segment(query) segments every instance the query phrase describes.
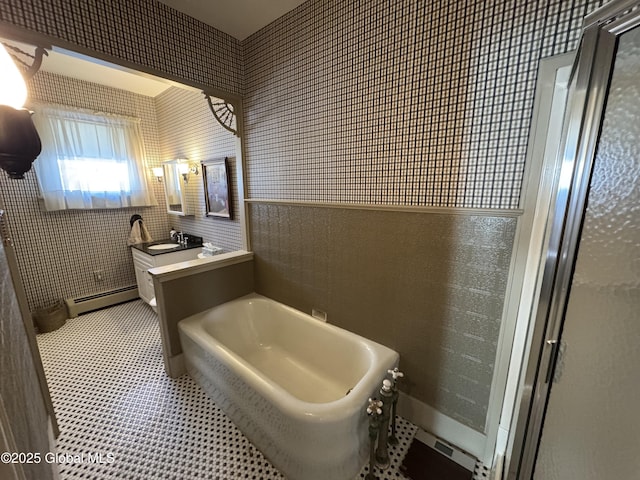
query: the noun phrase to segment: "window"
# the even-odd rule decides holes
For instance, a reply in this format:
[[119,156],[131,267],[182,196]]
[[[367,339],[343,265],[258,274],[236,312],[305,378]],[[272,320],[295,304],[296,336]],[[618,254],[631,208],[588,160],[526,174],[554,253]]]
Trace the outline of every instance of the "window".
[[36,112],[33,118],[42,142],[42,152],[33,164],[46,210],[110,208],[119,208],[152,205],[158,205],[147,186],[143,144],[138,119],[105,114],[100,115],[66,107],[43,106],[33,106]]

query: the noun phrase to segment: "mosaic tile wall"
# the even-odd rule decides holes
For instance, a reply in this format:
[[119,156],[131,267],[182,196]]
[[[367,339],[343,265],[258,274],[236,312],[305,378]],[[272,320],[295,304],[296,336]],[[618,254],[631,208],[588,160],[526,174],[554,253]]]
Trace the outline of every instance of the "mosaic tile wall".
[[245,63],[245,110],[248,192],[249,198],[510,209],[518,207],[539,58],[575,49],[583,17],[603,2],[598,0],[484,1],[349,0],[345,1],[310,0],[243,42]]
[[154,0],[0,0],[0,21],[38,32],[54,38],[98,52],[123,62],[130,62],[183,80],[221,89],[231,93],[240,93],[242,81],[242,55],[239,41],[220,31]]
[[207,241],[228,250],[237,250],[242,248],[241,226],[239,219],[240,206],[237,186],[236,137],[218,124],[211,112],[202,93],[172,87],[156,97],[157,116],[160,127],[159,135],[163,160],[186,158],[199,165],[201,161],[228,157],[231,171],[233,220],[205,216],[206,211],[203,180],[201,168],[196,176],[190,175],[186,191],[188,202],[195,206],[195,215],[189,217],[169,216],[170,225],[178,230],[201,236]]
[[[154,207],[81,211],[44,212],[38,201],[38,189],[34,169],[27,172],[23,181],[9,180],[6,175],[0,175],[0,191],[9,216],[9,226],[14,242],[23,281],[31,309],[48,306],[56,300],[89,294],[135,284],[135,279],[130,250],[127,243],[130,228],[129,219],[135,213],[141,214],[153,238],[160,238],[169,231],[162,187],[148,177],[159,206]],[[29,84],[30,99],[137,117],[141,119],[141,128],[149,166],[158,165],[161,160],[157,123],[153,98],[40,71]],[[103,271],[105,281],[97,282],[92,273],[97,270]]]
[[516,222],[516,218],[460,215],[428,215],[417,213],[257,204],[250,206],[251,240],[255,255],[255,287],[257,292],[309,313],[314,308],[327,312],[329,322],[389,346],[400,353],[400,366],[406,376],[402,384],[407,393],[472,428],[484,432]]

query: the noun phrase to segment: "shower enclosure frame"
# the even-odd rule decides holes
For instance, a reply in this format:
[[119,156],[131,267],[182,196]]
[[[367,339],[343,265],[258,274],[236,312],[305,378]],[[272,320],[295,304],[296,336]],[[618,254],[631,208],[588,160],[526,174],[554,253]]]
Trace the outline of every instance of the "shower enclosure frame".
[[640,2],[636,0],[615,0],[585,17],[580,47],[573,68],[564,123],[558,189],[548,220],[548,243],[542,259],[544,267],[540,282],[540,291],[537,310],[531,313],[532,330],[529,355],[523,364],[521,385],[516,414],[513,420],[511,457],[508,463],[505,478],[509,480],[527,480],[532,478],[553,377],[581,232],[592,170],[619,36],[640,24]]

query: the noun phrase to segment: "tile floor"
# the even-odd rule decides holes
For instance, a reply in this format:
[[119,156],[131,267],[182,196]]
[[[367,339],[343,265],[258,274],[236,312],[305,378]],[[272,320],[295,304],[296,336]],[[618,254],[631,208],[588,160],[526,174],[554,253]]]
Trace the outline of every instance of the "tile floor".
[[[163,368],[159,333],[156,315],[144,302],[137,300],[71,319],[59,330],[38,336],[38,342],[61,433],[58,439],[60,479],[126,479],[137,480],[166,479],[267,480],[284,478],[252,445],[187,374],[175,380],[167,377]],[[392,461],[389,470],[375,472],[380,480],[405,479],[398,469],[417,428],[406,420],[398,418],[398,433],[400,445],[390,450]],[[488,470],[479,463],[474,474],[474,479],[488,479]],[[368,471],[366,466],[357,478],[362,479]]]

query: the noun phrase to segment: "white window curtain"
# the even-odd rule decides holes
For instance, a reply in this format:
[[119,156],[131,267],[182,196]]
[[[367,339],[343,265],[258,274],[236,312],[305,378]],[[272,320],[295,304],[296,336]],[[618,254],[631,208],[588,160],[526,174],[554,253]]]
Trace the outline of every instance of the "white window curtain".
[[71,108],[46,105],[33,105],[33,120],[42,141],[42,152],[34,163],[38,183],[46,210],[117,208],[158,205],[147,184],[146,165],[139,120],[107,114],[97,114]]

